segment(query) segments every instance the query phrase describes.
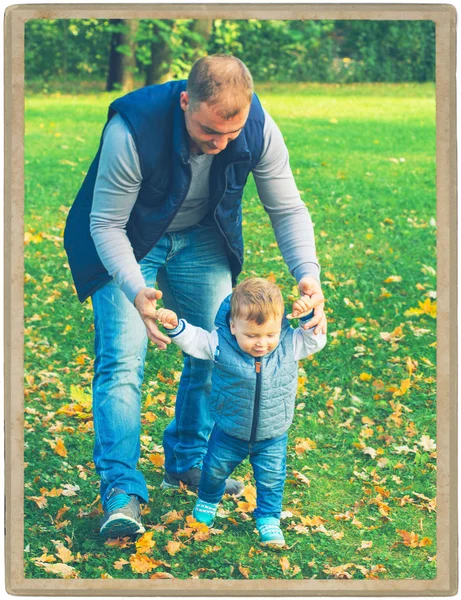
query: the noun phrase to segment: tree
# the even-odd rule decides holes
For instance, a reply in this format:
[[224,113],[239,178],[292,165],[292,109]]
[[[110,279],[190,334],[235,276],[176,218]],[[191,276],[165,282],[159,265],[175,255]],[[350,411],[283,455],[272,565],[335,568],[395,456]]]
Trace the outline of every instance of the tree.
[[106,91],[111,91],[115,89],[120,89],[126,92],[133,90],[135,86],[134,80],[134,76],[136,69],[136,60],[135,56],[136,42],[136,34],[138,29],[139,23],[137,19],[113,19],[110,21],[112,32],[109,60],[109,67],[106,87]]

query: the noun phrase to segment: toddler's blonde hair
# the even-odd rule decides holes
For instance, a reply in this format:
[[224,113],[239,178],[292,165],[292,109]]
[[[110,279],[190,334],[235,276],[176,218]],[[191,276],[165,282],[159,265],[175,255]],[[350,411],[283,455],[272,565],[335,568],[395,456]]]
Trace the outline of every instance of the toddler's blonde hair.
[[247,279],[235,287],[231,297],[231,307],[230,316],[231,320],[239,318],[255,322],[259,325],[265,324],[270,317],[277,318],[282,316],[284,312],[284,302],[279,288],[273,283],[265,279],[256,277],[252,277]]

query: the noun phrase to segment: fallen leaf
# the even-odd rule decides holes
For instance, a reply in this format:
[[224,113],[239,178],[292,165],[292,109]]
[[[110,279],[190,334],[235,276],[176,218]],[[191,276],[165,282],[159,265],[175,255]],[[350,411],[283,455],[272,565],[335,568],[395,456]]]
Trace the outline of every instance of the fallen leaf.
[[138,554],[149,553],[152,548],[156,545],[156,542],[152,539],[154,534],[153,530],[145,533],[137,539],[135,546]]
[[423,449],[424,450],[430,452],[436,449],[436,445],[433,439],[426,435],[423,435],[418,443]]
[[155,466],[159,467],[163,465],[165,460],[164,455],[160,454],[151,454],[149,457],[150,462]]
[[28,499],[35,502],[40,509],[42,509],[47,506],[47,500],[45,497],[41,496],[32,496],[28,497],[25,497]]
[[279,562],[282,569],[283,573],[287,573],[285,572],[290,569],[290,563],[287,557],[282,557]]
[[56,445],[54,449],[55,453],[64,458],[68,457],[67,456],[67,450],[62,439],[58,439],[56,443]]
[[243,567],[240,563],[239,568],[239,570],[242,575],[245,579],[248,579],[249,577],[250,569],[245,567]]
[[165,547],[166,551],[172,556],[173,556],[178,552],[180,551],[183,546],[184,545],[180,542],[173,541],[169,541]]
[[129,564],[129,561],[126,560],[122,558],[121,558],[114,563],[113,566],[116,570],[120,570],[123,569],[124,565]]
[[36,565],[43,568],[47,573],[51,573],[65,579],[77,577],[77,573],[73,567],[69,565],[62,563],[49,564],[45,563],[35,562]]
[[74,557],[71,551],[67,548],[63,546],[61,546],[57,548],[56,554],[64,564],[72,561]]
[[149,577],[149,579],[171,579],[175,577],[171,574],[166,572],[156,572]]
[[306,476],[299,472],[295,470],[293,470],[293,474],[295,477],[297,479],[303,483],[307,484],[309,488],[310,486],[310,481]]

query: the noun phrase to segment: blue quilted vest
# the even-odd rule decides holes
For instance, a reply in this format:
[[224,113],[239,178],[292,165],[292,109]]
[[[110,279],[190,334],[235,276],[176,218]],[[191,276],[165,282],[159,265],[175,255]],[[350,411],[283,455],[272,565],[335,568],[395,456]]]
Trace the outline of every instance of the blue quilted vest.
[[282,330],[279,345],[269,354],[260,358],[255,358],[241,349],[230,330],[230,295],[222,304],[217,314],[215,322],[217,329],[219,344],[215,358],[210,399],[211,415],[217,425],[228,434],[241,439],[252,442],[276,437],[286,432],[293,420],[295,402],[298,383],[298,362],[294,359],[293,340],[293,330],[285,317],[282,321]]
[[[142,185],[126,227],[127,234],[138,262],[152,249],[167,229],[186,197],[191,181],[189,141],[185,125],[184,113],[180,106],[180,94],[186,87],[186,81],[182,80],[142,88],[114,101],[109,108],[107,124],[115,113],[119,113],[130,129],[139,155],[142,177]],[[236,139],[229,143],[225,150],[215,156],[210,173],[209,191],[214,217],[222,234],[226,240],[232,277],[235,282],[243,264],[243,249],[241,200],[248,175],[258,162],[263,148],[264,114],[258,97],[254,94],[249,115],[243,130]],[[102,135],[99,148],[68,215],[64,236],[64,243],[78,296],[82,302],[99,288],[111,279],[100,260],[90,234],[89,221],[102,144]]]

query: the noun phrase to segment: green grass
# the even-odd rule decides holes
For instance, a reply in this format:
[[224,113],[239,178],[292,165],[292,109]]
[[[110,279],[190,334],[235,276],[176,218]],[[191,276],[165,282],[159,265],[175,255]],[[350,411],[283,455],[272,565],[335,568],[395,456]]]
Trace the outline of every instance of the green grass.
[[[224,499],[225,515],[217,520],[218,532],[205,541],[179,536],[196,497],[185,492],[159,492],[163,468],[154,466],[148,456],[159,454],[163,429],[169,421],[182,360],[176,348],[165,353],[149,348],[143,397],[154,402],[143,410],[141,467],[152,493],[144,518],[146,529],[154,531],[151,558],[167,562],[146,574],[133,573],[129,563],[116,570],[114,563],[122,558],[128,561],[137,548],[103,545],[98,539],[98,480],[93,468],[91,415],[88,403],[93,361],[93,329],[90,303],[78,304],[62,244],[65,217],[98,146],[108,104],[117,94],[77,95],[31,95],[26,98],[25,319],[26,430],[25,509],[25,576],[56,578],[34,562],[44,554],[55,556],[60,542],[73,553],[69,563],[80,578],[147,578],[159,570],[184,579],[200,568],[199,578],[243,578],[247,567],[249,578],[335,578],[330,569],[341,566],[356,579],[370,577],[375,564],[385,567],[374,575],[382,579],[430,579],[436,577],[436,515],[428,501],[436,495],[436,462],[434,450],[425,449],[423,435],[436,440],[435,319],[427,312],[407,316],[405,312],[428,299],[435,306],[435,97],[433,85],[259,85],[259,95],[285,135],[297,184],[314,222],[329,324],[329,345],[319,354],[301,363],[298,408],[290,434],[284,527],[288,548],[278,552],[259,548],[253,520],[241,516],[234,500]],[[251,180],[244,197],[245,275],[275,276],[289,307],[295,283],[280,257],[270,225]],[[397,529],[431,539],[431,545],[406,547]],[[184,511],[182,519],[160,528],[161,516],[172,510]],[[295,449],[297,438],[313,440],[315,447],[298,457]],[[74,496],[46,496],[54,488],[66,491],[65,484],[80,486]],[[323,528],[305,526],[300,532],[301,518],[322,517]],[[164,548],[171,539],[185,542],[173,557]],[[250,465],[245,461],[235,474],[250,482]],[[68,454],[61,457],[52,447],[61,438]],[[42,509],[30,498],[45,495],[47,503]],[[280,557],[288,558],[291,567],[283,573]],[[308,477],[310,485],[295,478],[293,470]],[[144,416],[148,410],[158,418],[152,424]],[[395,332],[389,342],[379,334]]]

